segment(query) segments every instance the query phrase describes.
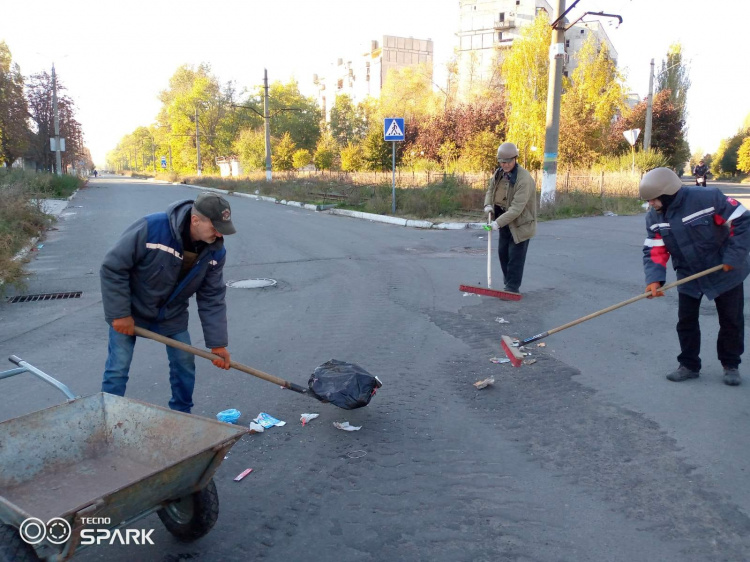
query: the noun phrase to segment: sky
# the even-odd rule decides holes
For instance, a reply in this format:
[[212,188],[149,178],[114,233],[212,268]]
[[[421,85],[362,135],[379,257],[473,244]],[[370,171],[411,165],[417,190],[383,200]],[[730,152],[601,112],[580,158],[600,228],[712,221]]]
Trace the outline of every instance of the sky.
[[[234,81],[240,89],[262,84],[264,67],[268,69],[269,81],[297,79],[304,94],[312,95],[312,73],[323,74],[336,58],[352,58],[385,34],[434,40],[435,81],[445,76],[444,67],[457,41],[459,0],[236,0],[145,0],[67,1],[37,0],[31,4],[14,1],[3,9],[0,21],[0,39],[7,43],[24,76],[50,69],[53,63],[66,92],[77,104],[77,116],[96,164],[103,167],[107,151],[113,149],[121,138],[139,126],[153,124],[160,107],[158,97],[179,65],[208,62],[221,82]],[[618,53],[618,66],[626,74],[628,90],[643,98],[647,95],[650,59],[655,58],[657,73],[671,43],[681,42],[692,82],[688,95],[688,140],[692,151],[714,152],[722,139],[735,134],[750,111],[750,77],[745,64],[745,27],[750,15],[750,2],[743,0],[580,0],[568,17],[575,19],[587,11],[620,14],[624,23],[605,27]]]

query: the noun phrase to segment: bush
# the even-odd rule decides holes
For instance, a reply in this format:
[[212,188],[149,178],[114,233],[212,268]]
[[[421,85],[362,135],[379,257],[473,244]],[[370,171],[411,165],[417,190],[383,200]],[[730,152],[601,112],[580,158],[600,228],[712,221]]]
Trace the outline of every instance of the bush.
[[[638,151],[635,152],[635,169],[636,173],[642,173],[658,167],[669,167],[669,159],[657,150],[652,150],[648,152]],[[633,168],[633,155],[630,153],[612,156],[603,157],[593,166],[594,171],[598,171],[603,170],[607,172],[630,172]]]

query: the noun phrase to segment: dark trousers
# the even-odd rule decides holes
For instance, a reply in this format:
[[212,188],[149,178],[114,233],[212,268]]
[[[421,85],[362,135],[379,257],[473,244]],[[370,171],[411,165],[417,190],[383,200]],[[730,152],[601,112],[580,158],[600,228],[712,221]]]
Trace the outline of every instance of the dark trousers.
[[[717,356],[724,368],[735,368],[739,366],[744,348],[744,294],[743,283],[719,295],[715,301],[720,326],[717,343]],[[701,298],[695,298],[679,292],[679,301],[677,331],[681,349],[678,362],[690,370],[699,371],[701,367],[700,353],[701,337],[699,322],[699,313]]]
[[498,253],[506,289],[513,292],[519,292],[522,280],[529,240],[516,244],[514,241],[509,227],[506,226],[499,229],[499,236]]

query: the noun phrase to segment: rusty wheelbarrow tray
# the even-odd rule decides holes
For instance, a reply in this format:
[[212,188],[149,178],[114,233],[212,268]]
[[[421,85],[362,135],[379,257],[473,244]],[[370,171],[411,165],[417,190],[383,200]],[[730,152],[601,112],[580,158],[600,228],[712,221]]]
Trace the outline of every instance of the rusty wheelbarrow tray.
[[65,560],[92,541],[92,537],[104,530],[123,529],[139,519],[156,511],[168,530],[181,541],[191,541],[206,535],[218,518],[218,498],[212,477],[228,451],[248,430],[243,428],[105,393],[76,398],[65,385],[18,358],[10,357],[19,368],[0,373],[0,379],[29,371],[63,391],[69,399],[65,403],[5,421],[0,422],[0,561],[43,560],[54,562]]

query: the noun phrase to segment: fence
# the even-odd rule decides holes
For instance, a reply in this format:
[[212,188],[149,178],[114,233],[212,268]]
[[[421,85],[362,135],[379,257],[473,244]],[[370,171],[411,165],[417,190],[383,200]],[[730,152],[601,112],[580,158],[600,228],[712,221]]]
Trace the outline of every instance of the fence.
[[[612,172],[585,170],[565,170],[557,174],[557,191],[564,193],[584,192],[590,194],[597,194],[603,197],[638,197],[638,186],[642,175],[629,172]],[[351,185],[365,185],[392,184],[392,172],[293,171],[275,171],[274,177],[286,181],[307,178],[312,180]],[[449,174],[442,172],[418,172],[403,170],[396,170],[396,186],[400,188],[415,188],[424,187],[432,183],[444,181],[450,177],[471,188],[486,190],[490,173],[463,173]],[[531,172],[539,192],[542,187],[542,175],[539,169]],[[248,179],[258,181],[265,180],[265,172],[249,172]]]

